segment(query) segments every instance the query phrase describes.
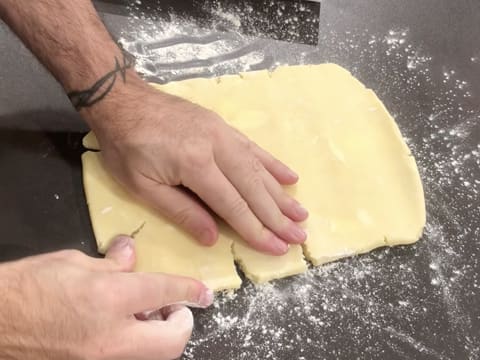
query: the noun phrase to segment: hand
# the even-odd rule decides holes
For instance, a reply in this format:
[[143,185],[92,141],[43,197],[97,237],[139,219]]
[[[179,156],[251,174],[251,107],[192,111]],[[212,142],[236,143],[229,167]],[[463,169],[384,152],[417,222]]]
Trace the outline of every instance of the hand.
[[218,232],[214,219],[198,200],[196,196],[227,222],[253,247],[263,252],[280,255],[288,251],[288,244],[296,244],[305,242],[306,235],[296,222],[305,220],[309,214],[296,201],[285,193],[281,185],[297,183],[297,175],[279,161],[227,124],[215,113],[185,100],[157,91],[143,82],[133,85],[127,85],[100,103],[82,113],[94,130],[101,145],[104,161],[115,177],[136,195],[147,201],[167,217],[182,226],[204,244],[211,245],[217,240]]
[[[90,258],[78,251],[63,251],[24,259],[16,262],[0,264],[0,293],[2,301],[0,308],[0,358],[28,360],[50,360],[81,359],[89,360],[174,359],[181,355],[192,331],[193,319],[190,309],[175,303],[191,303],[204,308],[212,303],[212,294],[203,284],[191,279],[158,274],[129,273],[135,262],[132,238],[118,237],[105,259]],[[138,321],[145,318],[145,311],[163,309],[155,313],[156,320]]]

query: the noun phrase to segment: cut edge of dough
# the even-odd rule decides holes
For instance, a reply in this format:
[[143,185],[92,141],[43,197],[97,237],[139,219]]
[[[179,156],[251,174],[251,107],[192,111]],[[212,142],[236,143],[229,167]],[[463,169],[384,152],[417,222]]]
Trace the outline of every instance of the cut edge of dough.
[[426,209],[425,194],[420,172],[415,158],[413,153],[409,147],[402,134],[399,126],[382,101],[381,101],[373,90],[367,89],[370,94],[388,119],[393,131],[394,131],[399,139],[402,139],[401,143],[405,152],[404,154],[407,158],[407,164],[410,169],[410,173],[415,184],[416,195],[420,199],[415,203],[421,208],[417,208],[417,210],[420,215],[420,222],[414,239],[408,239],[390,240],[387,236],[385,241],[388,246],[406,245],[418,242],[421,238],[426,225]]
[[107,249],[106,248],[106,244],[101,243],[98,238],[93,221],[91,214],[89,198],[90,198],[90,190],[85,185],[87,182],[88,170],[87,172],[86,167],[87,159],[92,156],[92,151],[86,151],[81,155],[82,169],[82,184],[84,191],[85,195],[85,199],[89,213],[89,217],[91,228],[94,234],[97,246],[97,251],[101,254],[105,254]]
[[[361,252],[350,251],[342,253],[337,254],[339,255],[323,256],[319,257],[313,256],[306,245],[303,245],[303,251],[305,256],[308,261],[312,263],[313,266],[318,266],[329,263],[337,261],[342,259],[354,257]],[[376,248],[379,248],[375,246],[372,250]]]
[[243,274],[251,281],[256,284],[263,284],[273,280],[284,278],[304,273],[308,270],[308,265],[302,247],[301,250],[301,258],[299,263],[297,265],[299,266],[292,267],[287,270],[279,271],[278,268],[273,269],[269,272],[265,272],[260,275],[251,272],[247,270],[247,267],[244,261],[235,251],[235,242],[232,242],[231,252],[235,262],[238,266]]
[[88,150],[100,150],[100,146],[96,137],[92,130],[83,137],[82,142],[83,147],[87,149]]
[[345,253],[340,253],[336,255],[317,257],[313,256],[309,251],[307,246],[303,245],[303,250],[306,258],[315,266],[319,266],[340,260],[345,259],[356,257],[356,256],[369,253],[372,251],[390,246],[387,241],[387,237],[384,237],[381,241],[383,245],[379,245],[379,243],[373,244],[369,246],[344,252]]
[[218,279],[211,280],[205,281],[207,280],[202,280],[205,285],[210,289],[215,292],[224,292],[233,291],[238,289],[242,286],[242,281],[240,277],[235,270],[236,276],[227,277]]

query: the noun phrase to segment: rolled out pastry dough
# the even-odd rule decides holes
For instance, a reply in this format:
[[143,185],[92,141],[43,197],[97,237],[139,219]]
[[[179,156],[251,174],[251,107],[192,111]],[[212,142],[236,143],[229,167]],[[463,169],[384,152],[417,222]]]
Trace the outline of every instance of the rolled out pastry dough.
[[[94,230],[100,252],[105,251],[114,235],[121,233],[131,233],[145,223],[137,235],[139,261],[137,270],[176,273],[196,277],[219,289],[239,287],[240,281],[233,267],[233,255],[248,278],[256,282],[262,282],[306,271],[304,256],[315,265],[366,252],[379,247],[413,243],[420,238],[425,222],[425,207],[423,189],[415,161],[403,139],[396,123],[373,92],[367,89],[346,70],[334,64],[311,66],[293,66],[281,67],[272,72],[262,71],[211,79],[195,79],[154,86],[161,90],[187,99],[215,111],[229,123],[298,172],[301,181],[295,186],[286,190],[310,210],[310,217],[303,225],[309,236],[303,248],[294,245],[286,256],[280,257],[267,256],[250,249],[226,225],[221,225],[219,244],[212,248],[203,248],[187,235],[129,196],[105,173],[96,154],[87,152],[84,156],[84,184]],[[89,134],[84,140],[84,145],[91,149],[99,149],[94,134]]]

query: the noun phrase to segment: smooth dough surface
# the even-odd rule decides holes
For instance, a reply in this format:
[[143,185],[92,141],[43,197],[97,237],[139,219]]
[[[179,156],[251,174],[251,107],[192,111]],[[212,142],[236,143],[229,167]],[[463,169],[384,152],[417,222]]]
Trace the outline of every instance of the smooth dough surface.
[[[425,222],[425,207],[423,190],[416,164],[394,120],[374,93],[367,89],[346,70],[334,64],[280,67],[271,73],[264,71],[246,73],[214,79],[195,79],[155,86],[160,90],[183,97],[215,111],[228,122],[299,173],[300,181],[296,186],[287,188],[288,192],[309,209],[310,217],[303,225],[309,236],[302,250],[299,246],[292,247],[287,255],[279,258],[261,254],[250,249],[226,225],[221,228],[220,247],[233,241],[233,251],[235,259],[249,278],[258,283],[306,271],[303,255],[315,265],[366,252],[379,247],[414,243],[420,238]],[[117,198],[118,190],[110,180],[97,183],[84,181],[94,229],[100,251],[105,250],[109,240],[127,226],[138,227],[142,217],[137,215],[138,207],[143,207],[131,199],[117,204],[119,213],[124,212],[131,223],[124,222],[120,216],[107,222],[98,214]],[[168,251],[179,260],[170,259],[172,266],[167,272],[183,272],[182,257],[203,262],[195,246],[193,252],[167,239],[179,237],[190,244],[194,241],[161,218],[155,228],[139,232],[138,237],[146,240],[149,261],[144,270],[158,270]],[[87,167],[90,154],[84,157],[84,171],[86,180],[102,169]],[[99,148],[94,135],[90,134],[83,142],[86,147],[94,149]],[[212,258],[222,255],[224,263],[232,264],[232,254],[218,250]],[[94,205],[104,193],[109,193],[109,201],[104,201],[100,206]],[[139,244],[140,259],[147,256]],[[172,245],[172,250],[164,250]]]

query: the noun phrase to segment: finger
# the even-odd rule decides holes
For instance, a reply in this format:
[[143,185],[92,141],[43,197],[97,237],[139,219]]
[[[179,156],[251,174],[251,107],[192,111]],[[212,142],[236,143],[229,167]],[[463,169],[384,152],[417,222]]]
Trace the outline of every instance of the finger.
[[110,301],[122,315],[129,315],[162,308],[168,305],[181,303],[196,307],[205,308],[211,305],[213,301],[213,292],[202,283],[196,280],[184,277],[163,274],[143,273],[115,273],[108,279],[109,293],[112,297]]
[[301,243],[305,241],[306,237],[306,233],[299,226],[284,215],[266,188],[263,179],[267,173],[259,159],[254,156],[244,155],[238,163],[232,162],[225,162],[222,167],[227,177],[232,183],[241,195],[247,202],[249,206],[260,221],[280,238],[289,243]]
[[65,250],[54,253],[51,256],[52,259],[56,259],[63,260],[76,265],[95,271],[117,272],[120,271],[124,272],[133,271],[136,259],[133,239],[124,235],[120,235],[114,239],[104,259],[90,257],[77,250]]
[[152,311],[147,311],[142,313],[136,314],[135,313],[135,318],[138,320],[144,321],[153,320],[166,320],[170,314],[177,310],[178,308],[186,306],[186,304],[183,305],[177,304],[173,305],[170,305],[160,309]]
[[267,171],[271,173],[278,182],[283,185],[292,185],[296,183],[299,178],[297,174],[287,166],[273,156],[269,153],[257,145],[253,143],[252,149],[254,153],[260,160]]
[[206,166],[201,177],[194,173],[186,175],[185,185],[197,194],[204,201],[237,232],[245,241],[258,250],[276,255],[280,255],[285,254],[288,249],[288,245],[274,234],[263,226],[251,210],[248,205],[235,188],[219,169],[216,164],[212,161],[212,163]]
[[177,224],[191,234],[203,244],[211,246],[217,241],[218,235],[218,230],[215,221],[205,208],[188,194],[178,188],[161,184],[149,179],[145,179],[145,184],[139,188],[140,196],[145,199],[149,199],[153,206],[158,209],[161,213],[173,222]]
[[105,261],[111,262],[113,267],[117,265],[116,269],[119,271],[133,271],[135,265],[136,257],[134,246],[134,241],[130,236],[120,235],[115,238],[107,252],[105,257]]
[[266,171],[263,175],[263,179],[265,186],[272,197],[284,215],[288,217],[292,220],[296,222],[300,222],[306,220],[308,217],[308,211],[297,201],[286,193],[283,188],[271,174]]
[[168,309],[162,310],[165,320],[136,321],[129,329],[129,337],[134,345],[132,350],[123,352],[125,354],[132,353],[132,358],[141,360],[160,359],[177,359],[182,355],[190,337],[192,332],[194,323],[193,316],[190,310],[183,306],[175,306]]

